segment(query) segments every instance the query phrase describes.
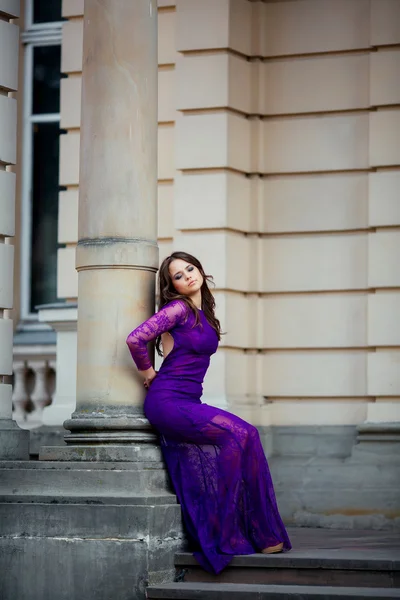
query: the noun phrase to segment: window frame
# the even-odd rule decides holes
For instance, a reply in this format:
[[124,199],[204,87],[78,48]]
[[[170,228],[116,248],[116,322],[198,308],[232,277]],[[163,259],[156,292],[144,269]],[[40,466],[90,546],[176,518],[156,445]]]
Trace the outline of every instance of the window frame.
[[44,324],[38,322],[38,313],[30,311],[31,291],[32,225],[33,143],[32,127],[36,123],[60,122],[60,112],[54,113],[33,114],[33,64],[35,47],[52,46],[62,45],[62,21],[47,23],[33,23],[33,0],[26,0],[25,7],[25,26],[21,36],[21,41],[23,45],[23,80],[22,109],[22,134],[21,138],[22,148],[21,160],[22,164],[21,173],[21,218],[20,301],[20,321],[29,328],[42,329]]

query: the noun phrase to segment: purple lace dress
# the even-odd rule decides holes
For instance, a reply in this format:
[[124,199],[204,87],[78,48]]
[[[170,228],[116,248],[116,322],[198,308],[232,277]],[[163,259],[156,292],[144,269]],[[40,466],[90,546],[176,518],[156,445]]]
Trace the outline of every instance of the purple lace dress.
[[218,574],[232,559],[233,555],[251,554],[282,542],[286,551],[292,547],[278,511],[271,477],[257,429],[235,415],[201,402],[202,384],[212,354],[216,352],[218,344],[217,335],[206,319],[204,313],[200,310],[200,324],[194,327],[195,317],[183,300],[174,300],[165,306],[156,314],[129,334],[127,342],[133,359],[140,371],[152,367],[146,345],[167,330],[173,337],[174,347],[164,360],[161,367],[148,392],[144,406],[145,415],[159,434],[162,451],[182,510],[187,532],[196,551],[194,555],[204,569]]

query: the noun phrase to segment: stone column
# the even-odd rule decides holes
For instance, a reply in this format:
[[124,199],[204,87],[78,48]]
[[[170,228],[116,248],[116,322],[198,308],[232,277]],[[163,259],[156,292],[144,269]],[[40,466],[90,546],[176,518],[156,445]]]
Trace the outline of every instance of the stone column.
[[142,383],[137,376],[125,342],[127,334],[153,312],[155,275],[158,265],[157,228],[157,0],[96,0],[86,0],[85,5],[84,26],[80,171],[79,223],[76,264],[79,276],[78,297],[77,408],[64,427],[72,432],[65,439],[70,444],[103,444],[151,441],[155,439],[143,415],[142,406],[144,394]]
[[12,419],[12,386],[5,382],[5,377],[12,374],[13,321],[5,316],[5,310],[13,307],[13,284],[14,248],[8,242],[15,232],[15,175],[9,168],[16,163],[17,119],[17,101],[11,94],[17,90],[18,75],[19,27],[10,21],[19,16],[19,0],[0,0],[0,12],[5,18],[0,21],[0,460],[14,460],[29,459],[29,432],[21,430]]

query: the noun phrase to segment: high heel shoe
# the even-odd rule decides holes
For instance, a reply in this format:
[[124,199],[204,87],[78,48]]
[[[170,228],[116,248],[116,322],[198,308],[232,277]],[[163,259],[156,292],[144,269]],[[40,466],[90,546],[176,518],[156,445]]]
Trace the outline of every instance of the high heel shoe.
[[264,554],[271,554],[278,553],[282,552],[283,548],[283,543],[279,543],[278,545],[272,546],[266,548],[261,551]]

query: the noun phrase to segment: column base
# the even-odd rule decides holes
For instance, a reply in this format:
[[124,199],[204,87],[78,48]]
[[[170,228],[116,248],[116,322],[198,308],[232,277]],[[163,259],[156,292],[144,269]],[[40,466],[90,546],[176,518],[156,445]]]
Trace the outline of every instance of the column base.
[[127,443],[157,443],[157,436],[150,424],[139,407],[103,406],[105,407],[97,407],[95,411],[80,411],[72,414],[71,418],[64,422],[64,428],[69,431],[64,438],[67,444],[108,444],[112,443],[116,444]]
[[0,419],[0,460],[29,460],[29,450],[30,436],[29,431],[21,429],[13,419]]
[[80,445],[73,445],[69,444],[68,446],[42,446],[39,453],[39,460],[52,461],[83,461],[94,462],[99,461],[106,462],[145,463],[143,464],[151,463],[153,469],[156,465],[160,468],[163,468],[161,448],[153,444],[126,444],[92,445],[88,444]]
[[105,407],[89,412],[74,412],[71,418],[64,422],[64,428],[68,430],[64,437],[66,445],[60,446],[52,446],[46,445],[41,448],[39,455],[40,460],[57,461],[90,461],[123,462],[160,464],[160,468],[163,468],[161,451],[158,442],[158,437],[145,417],[138,407],[110,407]]

